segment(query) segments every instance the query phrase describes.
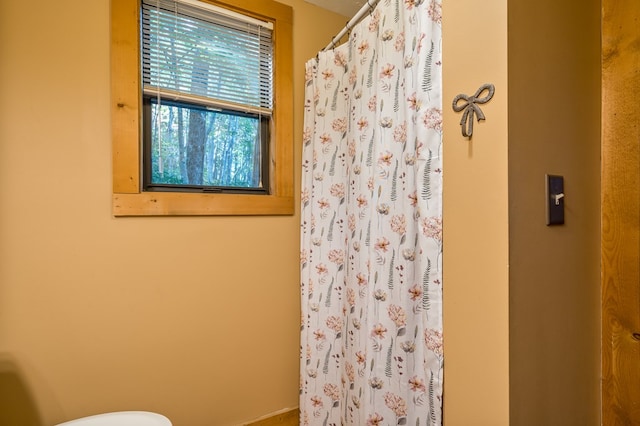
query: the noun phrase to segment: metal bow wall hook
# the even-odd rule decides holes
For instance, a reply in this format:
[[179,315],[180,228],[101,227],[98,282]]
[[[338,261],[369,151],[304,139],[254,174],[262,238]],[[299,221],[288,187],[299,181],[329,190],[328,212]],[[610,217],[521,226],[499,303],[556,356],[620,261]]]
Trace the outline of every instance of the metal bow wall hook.
[[[474,115],[476,115],[478,123],[481,120],[485,120],[485,117],[482,111],[477,104],[483,104],[489,101],[493,97],[495,90],[494,85],[487,83],[480,87],[473,96],[468,96],[464,94],[457,95],[454,99],[452,104],[454,112],[459,112],[464,111],[460,122],[462,130],[462,136],[471,138],[473,131],[473,127]],[[487,95],[483,97],[479,97],[484,91],[488,91]]]

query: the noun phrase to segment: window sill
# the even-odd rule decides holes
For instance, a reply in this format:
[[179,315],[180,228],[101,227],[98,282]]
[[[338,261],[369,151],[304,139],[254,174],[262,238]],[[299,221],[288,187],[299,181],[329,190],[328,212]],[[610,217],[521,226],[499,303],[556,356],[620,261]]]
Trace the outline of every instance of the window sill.
[[293,197],[287,197],[268,195],[220,194],[180,193],[144,192],[140,193],[113,193],[113,216],[191,216],[256,215],[294,215],[294,202]]

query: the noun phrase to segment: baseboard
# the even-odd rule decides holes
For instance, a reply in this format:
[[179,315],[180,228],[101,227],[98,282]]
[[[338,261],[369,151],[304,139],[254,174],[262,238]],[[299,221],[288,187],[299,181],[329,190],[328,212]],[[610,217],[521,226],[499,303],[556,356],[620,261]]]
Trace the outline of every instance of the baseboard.
[[244,423],[243,426],[299,426],[299,411],[298,407],[293,409],[285,409],[275,413],[270,414],[266,416],[247,423]]

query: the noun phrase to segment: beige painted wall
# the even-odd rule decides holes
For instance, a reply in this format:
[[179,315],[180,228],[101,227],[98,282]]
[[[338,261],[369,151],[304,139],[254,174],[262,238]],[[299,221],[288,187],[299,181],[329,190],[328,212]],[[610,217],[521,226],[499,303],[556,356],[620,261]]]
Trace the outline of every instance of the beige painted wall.
[[[600,3],[509,0],[486,2],[462,0],[444,3],[444,112],[445,116],[444,189],[444,235],[445,425],[599,425],[600,329],[599,199],[600,101]],[[493,83],[497,89],[493,100],[481,107],[488,118],[476,126],[471,142],[460,137],[459,116],[451,111],[450,102],[457,93],[473,94],[482,83]],[[544,173],[565,175],[567,225],[549,229],[545,223]]]
[[[510,376],[510,424],[516,426],[600,425],[600,196],[600,49],[600,1],[509,0],[509,144]],[[565,183],[565,226],[546,227],[544,173],[563,175]]]
[[[509,424],[508,251],[508,210],[507,105],[508,99],[507,68],[507,0],[480,2],[473,0],[443,1],[444,161],[444,246],[443,250],[444,286],[444,324],[445,388],[444,417],[446,426],[500,426]],[[484,83],[494,83],[496,93],[490,102],[481,106],[487,120],[475,125],[471,141],[461,136],[460,115],[452,111],[451,100],[461,92],[471,96]]]
[[[0,1],[0,365],[0,395],[21,395],[22,403],[0,400],[0,413],[21,407],[37,407],[37,419],[30,414],[13,413],[19,424],[48,424],[99,412],[137,409],[163,412],[178,426],[232,425],[298,404],[299,306],[299,216],[277,217],[153,218],[112,218],[111,213],[111,153],[109,103],[109,1],[62,0],[54,2]],[[344,25],[345,18],[298,0],[281,0],[294,7],[295,136],[302,134],[304,64]],[[296,140],[296,186],[299,180],[300,142]]]

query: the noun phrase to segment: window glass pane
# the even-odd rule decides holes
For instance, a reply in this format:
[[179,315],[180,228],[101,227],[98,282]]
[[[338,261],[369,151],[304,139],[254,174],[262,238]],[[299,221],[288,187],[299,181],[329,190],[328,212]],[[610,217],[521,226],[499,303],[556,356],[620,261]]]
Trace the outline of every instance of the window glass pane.
[[159,106],[156,99],[149,99],[145,109],[150,112],[150,119],[146,121],[146,133],[151,137],[146,140],[148,157],[146,186],[150,189],[157,185],[180,185],[212,187],[262,188],[263,176],[262,160],[266,143],[261,143],[261,137],[267,138],[263,129],[268,120],[255,115],[221,111],[214,111],[163,100]]

